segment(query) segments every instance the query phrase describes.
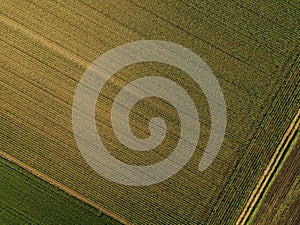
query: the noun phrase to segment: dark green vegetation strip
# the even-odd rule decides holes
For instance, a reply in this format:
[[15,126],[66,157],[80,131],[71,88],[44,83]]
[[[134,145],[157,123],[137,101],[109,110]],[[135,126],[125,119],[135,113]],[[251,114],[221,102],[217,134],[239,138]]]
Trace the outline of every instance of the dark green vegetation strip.
[[14,164],[0,157],[0,225],[17,224],[76,224],[91,225],[96,224],[114,225],[121,224],[101,213],[96,209],[71,196]]

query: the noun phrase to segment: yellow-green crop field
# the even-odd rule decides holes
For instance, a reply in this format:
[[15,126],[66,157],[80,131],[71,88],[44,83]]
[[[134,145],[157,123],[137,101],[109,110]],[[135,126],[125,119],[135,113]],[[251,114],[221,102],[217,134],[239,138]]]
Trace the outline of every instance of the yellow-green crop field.
[[[221,2],[213,1],[165,0],[161,1],[115,0],[86,0],[82,1],[38,0],[2,0],[0,9],[1,93],[0,123],[1,127],[0,151],[2,158],[9,160],[33,174],[77,199],[68,200],[70,206],[79,199],[79,205],[78,214],[78,223],[87,224],[83,209],[97,215],[98,210],[125,224],[244,224],[249,222],[259,202],[288,151],[289,144],[299,129],[300,101],[299,48],[300,26],[299,1],[268,0],[264,1],[242,1],[226,0]],[[158,163],[169,157],[179,142],[182,131],[182,121],[176,108],[164,99],[151,96],[138,101],[131,110],[129,116],[129,125],[132,132],[138,139],[145,139],[152,135],[148,122],[155,117],[161,117],[165,122],[167,131],[164,139],[157,147],[149,151],[133,150],[120,142],[112,124],[112,106],[117,96],[129,83],[141,78],[154,76],[174,81],[190,96],[199,116],[199,125],[191,122],[187,128],[191,131],[200,130],[194,153],[186,165],[177,173],[162,181],[151,185],[137,186],[124,185],[106,178],[94,170],[82,155],[75,138],[72,115],[74,96],[83,74],[96,59],[108,51],[124,44],[143,40],[158,40],[174,43],[192,51],[205,62],[217,79],[226,104],[226,131],[220,150],[209,167],[203,171],[199,171],[199,162],[204,157],[213,128],[210,103],[205,93],[187,72],[167,63],[148,61],[139,62],[121,69],[108,79],[100,93],[95,106],[95,125],[100,139],[111,156],[129,165],[134,165],[140,168]],[[0,188],[9,190],[7,182],[14,182],[4,169]],[[3,161],[4,168],[14,168]],[[40,224],[49,224],[51,220],[43,220]],[[3,218],[12,218],[2,211]],[[214,93],[212,84],[207,90]],[[54,196],[59,190],[48,193]],[[7,208],[2,201],[1,208]]]

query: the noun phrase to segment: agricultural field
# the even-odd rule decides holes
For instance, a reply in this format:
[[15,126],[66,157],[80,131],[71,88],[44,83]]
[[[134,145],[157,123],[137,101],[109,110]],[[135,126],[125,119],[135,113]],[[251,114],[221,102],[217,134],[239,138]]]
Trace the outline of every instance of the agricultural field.
[[300,223],[299,212],[299,207],[300,197],[299,188],[300,182],[299,178],[300,164],[300,140],[299,136],[300,132],[298,130],[298,138],[294,138],[289,148],[288,154],[283,158],[283,162],[279,166],[277,173],[274,174],[274,181],[269,186],[265,192],[265,196],[262,196],[260,204],[258,206],[256,211],[252,217],[250,224],[285,224],[296,225]]
[[0,224],[72,224],[84,224],[97,225],[101,224],[106,225],[118,225],[119,223],[87,204],[71,196],[59,189],[35,176],[29,172],[10,162],[2,158],[0,160],[0,182],[1,186],[0,199]]
[[[185,1],[171,0],[163,1],[109,0],[99,1],[19,0],[13,1],[3,0],[0,8],[1,84],[0,132],[1,178],[1,191],[5,200],[1,200],[1,219],[15,224],[22,219],[19,214],[26,215],[26,220],[46,224],[63,224],[78,219],[79,224],[101,224],[102,219],[127,224],[232,224],[260,223],[261,205],[268,205],[268,193],[277,192],[271,188],[282,176],[280,171],[295,171],[284,164],[290,159],[282,160],[289,154],[290,144],[299,129],[300,102],[299,47],[300,26],[299,17],[299,4],[295,1],[268,0],[263,2],[225,0],[221,4],[214,1]],[[144,40],[157,40],[182,46],[202,59],[201,73],[194,79],[188,73],[195,63],[186,50],[173,52],[165,46],[152,52],[147,48],[141,53],[159,56],[161,61],[146,60],[124,66],[107,79],[106,71],[93,82],[101,63],[90,65],[99,57],[119,46]],[[150,95],[141,99],[131,108],[127,118],[123,110],[114,115],[114,103],[125,88],[129,97],[139,97],[139,91],[128,86],[135,81],[153,77],[161,81],[171,80],[189,96],[199,118],[191,122],[191,110],[183,108],[183,113],[165,99]],[[150,168],[174,156],[173,151],[182,142],[190,143],[190,139],[180,140],[184,129],[196,135],[195,150],[183,166],[179,156],[168,164],[183,168],[166,179],[161,179],[167,167],[149,174],[136,176],[133,172],[126,177],[119,171],[125,163],[130,168]],[[114,117],[121,123],[128,120],[130,132],[123,134],[126,141],[132,131],[136,139],[146,139],[161,129],[152,119],[158,117],[165,121],[165,136],[161,143],[149,151],[136,150],[123,143],[115,132]],[[106,81],[98,96],[92,113],[76,108],[90,104],[90,96],[94,96],[94,89],[82,83],[84,73],[92,86],[100,80]],[[115,55],[102,66],[108,71],[136,56],[136,51],[128,52],[122,47],[124,55]],[[206,150],[215,141],[211,136],[220,132],[219,128],[226,124],[225,135],[220,148],[208,154]],[[205,80],[206,74],[213,74],[220,88],[226,107],[226,117],[213,117],[212,112],[221,115],[223,103],[218,94],[215,83]],[[177,97],[174,86],[162,86],[163,82],[156,82],[157,86],[162,93]],[[185,61],[180,68],[170,63],[165,63],[164,57],[167,53],[174,58],[178,57]],[[21,201],[18,191],[31,201],[23,207],[12,204],[13,199]],[[107,152],[99,158],[98,147],[92,140],[102,142]],[[66,219],[61,215],[50,217],[61,210],[60,202],[66,202]],[[78,86],[87,92],[81,99],[73,97],[77,94]],[[129,100],[125,96],[119,103],[122,110],[126,109]],[[122,162],[118,165],[106,165],[112,157]],[[205,158],[208,166],[199,171],[199,162]],[[159,179],[160,182],[139,186],[135,184],[152,182],[148,178]],[[94,126],[81,127],[87,121],[95,121]],[[97,135],[83,133],[92,127]],[[84,154],[82,148],[92,149],[90,154]],[[123,184],[131,180],[137,180],[133,185]],[[82,114],[81,120],[75,123],[74,118]],[[278,202],[289,205],[278,195]],[[291,194],[298,195],[297,184]],[[150,146],[139,144],[140,149]],[[103,163],[109,168],[102,171]],[[185,128],[182,121],[189,121]],[[43,216],[49,212],[49,218]]]

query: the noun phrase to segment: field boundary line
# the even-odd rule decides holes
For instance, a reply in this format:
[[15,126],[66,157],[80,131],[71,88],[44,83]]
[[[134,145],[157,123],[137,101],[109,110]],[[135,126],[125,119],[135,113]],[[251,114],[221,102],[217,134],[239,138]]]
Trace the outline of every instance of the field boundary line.
[[[282,160],[278,167],[272,176],[270,183],[268,185],[265,190],[262,194],[261,198],[258,201],[256,205],[250,215],[248,219],[247,223],[252,224],[253,224],[253,222],[257,216],[257,215],[261,210],[261,208],[266,196],[278,178],[279,178],[281,170],[283,170],[286,165],[287,167],[287,162],[289,158],[294,153],[292,152],[297,150],[293,149],[296,147],[298,142],[300,143],[300,130],[298,130],[293,138],[290,142],[288,146],[288,148],[285,154],[284,155]],[[286,207],[285,205],[284,210]],[[279,211],[282,212],[282,210]]]
[[256,204],[259,200],[260,196],[262,196],[263,192],[276,168],[284,155],[286,149],[292,139],[299,128],[300,126],[300,119],[299,121],[300,113],[300,108],[292,121],[289,127],[277,148],[268,165],[264,171],[263,174],[258,183],[251,194],[249,199],[246,204],[236,223],[238,225],[243,225],[247,222],[251,215],[251,213],[255,207]]
[[104,208],[103,208],[96,203],[89,199],[85,197],[68,187],[60,183],[48,176],[44,174],[30,166],[25,163],[22,162],[16,158],[2,151],[0,151],[0,157],[1,157],[17,165],[22,168],[41,179],[54,186],[65,192],[71,196],[76,198],[85,203],[95,208],[101,212],[123,224],[130,225],[130,223],[122,218],[112,213]]

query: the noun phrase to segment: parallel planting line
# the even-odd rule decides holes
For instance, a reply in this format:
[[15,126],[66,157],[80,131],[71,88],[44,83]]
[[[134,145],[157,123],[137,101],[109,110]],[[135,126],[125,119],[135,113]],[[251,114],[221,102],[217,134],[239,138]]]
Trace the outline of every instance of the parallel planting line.
[[1,14],[0,18],[0,22],[4,23],[9,26],[23,33],[32,38],[32,39],[37,41],[49,48],[60,54],[66,58],[71,60],[77,63],[81,66],[85,68],[90,64],[90,63],[86,61],[81,58],[77,57],[73,54],[69,52],[64,48],[55,43],[54,43],[50,41],[44,37],[34,32],[22,25],[7,17]]
[[263,174],[261,178],[252,193],[242,212],[239,217],[236,223],[238,225],[243,225],[247,222],[251,215],[251,214],[263,193],[263,192],[268,184],[272,175],[277,167],[278,167],[279,163],[284,155],[284,153],[287,147],[294,135],[296,133],[300,126],[300,119],[299,121],[300,113],[300,109],[299,109],[291,124],[280,143],[275,152]]

